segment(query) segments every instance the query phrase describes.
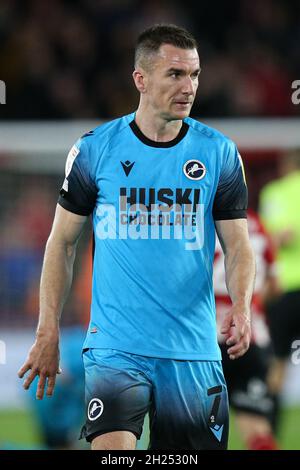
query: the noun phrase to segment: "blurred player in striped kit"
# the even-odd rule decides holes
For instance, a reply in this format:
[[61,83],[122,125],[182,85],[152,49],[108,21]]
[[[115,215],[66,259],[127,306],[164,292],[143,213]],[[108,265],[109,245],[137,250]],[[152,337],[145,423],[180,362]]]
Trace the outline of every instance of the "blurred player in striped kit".
[[[250,347],[247,354],[238,361],[229,361],[223,334],[218,335],[219,342],[222,353],[224,374],[227,384],[230,404],[236,413],[236,422],[240,434],[247,449],[252,450],[273,450],[278,448],[273,435],[272,428],[276,415],[277,399],[268,392],[267,377],[271,355],[270,338],[264,311],[264,299],[277,292],[278,288],[275,264],[275,254],[269,236],[266,232],[257,214],[253,210],[248,210],[248,225],[250,238],[256,257],[257,272],[254,292],[251,305],[252,323],[252,335]],[[226,314],[231,306],[231,301],[228,295],[225,281],[224,256],[220,245],[217,240],[214,267],[214,289],[215,293],[218,328],[218,332]]]

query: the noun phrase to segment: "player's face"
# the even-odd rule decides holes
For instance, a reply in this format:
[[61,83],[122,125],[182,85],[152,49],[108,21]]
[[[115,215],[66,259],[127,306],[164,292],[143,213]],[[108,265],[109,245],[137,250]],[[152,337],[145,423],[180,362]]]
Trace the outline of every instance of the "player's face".
[[198,77],[200,72],[199,57],[196,49],[183,49],[167,44],[160,47],[159,52],[153,60],[153,69],[148,73],[147,88],[148,100],[161,117],[172,120],[183,119],[189,115],[193,104],[198,86]]

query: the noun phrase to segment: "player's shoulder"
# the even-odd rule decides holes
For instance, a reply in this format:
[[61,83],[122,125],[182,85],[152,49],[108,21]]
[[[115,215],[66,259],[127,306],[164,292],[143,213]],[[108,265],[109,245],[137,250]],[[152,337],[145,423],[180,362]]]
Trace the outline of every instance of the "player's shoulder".
[[103,123],[93,129],[88,131],[81,136],[79,140],[80,143],[84,142],[88,147],[92,147],[96,145],[98,149],[107,145],[111,139],[117,135],[119,136],[123,129],[127,127],[134,118],[134,113],[129,114]]
[[214,144],[230,146],[230,147],[235,145],[233,141],[227,136],[220,131],[214,128],[207,125],[202,122],[190,117],[186,118],[185,117],[185,121],[194,132],[200,134],[198,135],[202,137],[208,139],[208,143],[210,141]]

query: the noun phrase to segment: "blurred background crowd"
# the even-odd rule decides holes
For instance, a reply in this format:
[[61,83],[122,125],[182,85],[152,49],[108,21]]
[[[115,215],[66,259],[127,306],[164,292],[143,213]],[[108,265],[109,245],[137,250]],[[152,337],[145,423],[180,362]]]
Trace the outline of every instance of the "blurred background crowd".
[[[82,133],[89,130],[86,119],[95,126],[106,120],[134,111],[138,104],[138,95],[132,80],[134,44],[139,33],[154,23],[174,23],[187,28],[198,40],[202,71],[200,77],[198,94],[191,115],[210,124],[210,118],[236,118],[237,128],[240,118],[296,118],[300,116],[300,107],[291,102],[292,82],[300,78],[300,0],[232,0],[215,3],[208,0],[164,0],[0,0],[0,79],[6,83],[6,105],[0,106],[0,389],[0,448],[66,447],[70,445],[78,446],[76,437],[82,421],[83,385],[79,351],[89,315],[91,263],[91,226],[86,230],[79,245],[72,294],[67,302],[62,320],[64,338],[62,356],[63,377],[59,378],[64,398],[51,401],[52,405],[38,404],[29,397],[27,401],[15,374],[23,361],[33,338],[38,314],[38,287],[45,244],[50,231],[59,190],[62,183],[65,158],[74,141],[66,137],[63,151],[56,149],[54,139],[52,152],[50,137],[44,141],[46,150],[35,150],[33,160],[31,150],[39,139],[39,124],[44,122],[49,128],[49,136],[53,134],[52,124],[67,131],[78,120],[82,120]],[[256,145],[255,139],[249,146],[239,148],[245,162],[250,209],[259,210],[261,192],[267,183],[281,177],[287,149],[276,145]],[[280,442],[283,448],[300,448],[299,433],[300,406],[290,402],[285,415],[288,422]],[[6,124],[17,130],[17,126],[25,129],[18,141],[6,145]],[[231,448],[238,448],[242,445],[234,428]],[[6,359],[1,358],[1,347],[6,344]],[[299,376],[299,365],[294,367],[292,377]],[[295,273],[300,291],[300,273],[298,268]],[[68,417],[62,419],[64,409],[71,409]],[[296,215],[298,197],[292,197]],[[300,230],[298,226],[297,238],[300,249]],[[287,396],[292,387],[291,381],[286,390]],[[70,396],[77,400],[70,406]],[[71,438],[65,439],[68,427]]]
[[194,116],[283,116],[299,114],[299,108],[291,105],[291,82],[300,76],[300,27],[299,23],[300,5],[297,0],[252,0],[233,0],[216,4],[208,0],[165,1],[155,0],[55,0],[48,2],[44,0],[2,0],[0,7],[0,61],[1,79],[9,83],[8,100],[10,104],[0,115],[6,119],[63,119],[108,118],[130,112],[137,104],[137,97],[131,77],[133,66],[133,48],[138,33],[155,22],[167,22],[183,25],[198,39],[202,69],[199,92],[193,111]]

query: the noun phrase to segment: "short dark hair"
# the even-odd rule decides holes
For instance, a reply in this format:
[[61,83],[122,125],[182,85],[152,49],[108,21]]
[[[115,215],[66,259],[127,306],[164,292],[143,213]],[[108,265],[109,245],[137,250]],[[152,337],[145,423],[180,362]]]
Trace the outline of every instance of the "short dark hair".
[[135,66],[140,63],[147,62],[148,57],[158,52],[160,47],[164,44],[169,44],[182,49],[197,49],[198,47],[196,39],[185,29],[172,24],[156,24],[149,28],[148,28],[141,33],[138,38],[135,50]]

